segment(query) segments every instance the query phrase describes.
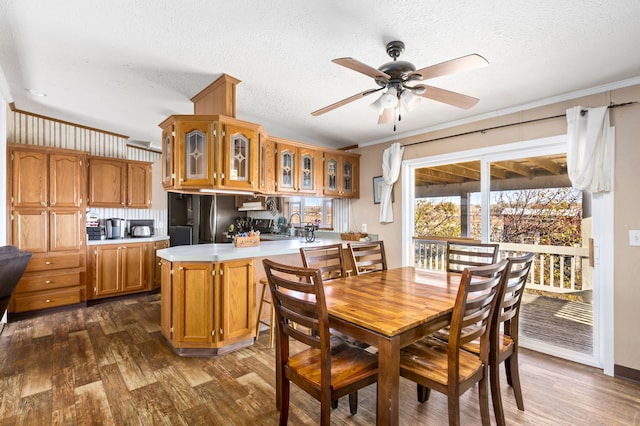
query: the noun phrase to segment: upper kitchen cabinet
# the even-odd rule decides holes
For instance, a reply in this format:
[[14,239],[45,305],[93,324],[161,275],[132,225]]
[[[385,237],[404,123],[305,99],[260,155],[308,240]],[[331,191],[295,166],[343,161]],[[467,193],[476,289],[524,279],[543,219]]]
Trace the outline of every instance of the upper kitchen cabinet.
[[351,198],[359,198],[359,183],[358,179],[359,173],[359,155],[355,154],[341,153],[324,151],[324,183],[323,194],[327,196]]
[[276,142],[267,136],[265,132],[261,129],[259,133],[258,170],[259,168],[258,185],[258,190],[264,194],[274,194],[276,191],[275,179],[276,173],[275,169],[276,163],[275,154],[276,156]]
[[82,159],[78,159],[78,155],[52,154],[45,152],[26,150],[14,150],[12,154],[12,179],[13,207],[18,208],[41,208],[46,206],[77,208],[81,206],[81,195]]
[[129,161],[127,164],[127,207],[134,208],[151,208],[152,180],[152,171],[151,164],[146,162],[137,162]]
[[225,189],[254,191],[258,189],[258,151],[260,126],[220,115],[172,115],[159,125],[163,131],[163,186],[168,189],[195,191],[202,189]]
[[227,189],[250,190],[256,190],[258,186],[258,135],[261,126],[227,117],[219,116],[218,128],[222,133],[220,140],[221,153],[220,157],[222,164],[217,165],[222,174],[219,178],[220,186]]
[[88,205],[93,207],[132,208],[151,208],[151,164],[146,162],[132,161],[102,157],[89,157]]
[[127,169],[126,162],[117,159],[96,157],[89,157],[88,206],[99,207],[116,207],[123,208],[126,204],[126,175]]
[[319,195],[320,191],[322,167],[322,152],[315,147],[281,139],[273,138],[276,142],[276,152],[277,192],[283,194],[291,193],[302,195]]

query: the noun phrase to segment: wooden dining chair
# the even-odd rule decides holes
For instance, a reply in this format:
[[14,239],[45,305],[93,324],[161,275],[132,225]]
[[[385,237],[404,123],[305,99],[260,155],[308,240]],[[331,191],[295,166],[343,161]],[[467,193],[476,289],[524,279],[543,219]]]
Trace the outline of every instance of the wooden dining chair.
[[495,416],[498,425],[505,425],[504,415],[501,397],[499,375],[499,365],[504,363],[506,371],[507,382],[512,387],[518,409],[524,412],[524,407],[519,374],[518,359],[518,351],[519,319],[520,307],[526,283],[533,262],[534,252],[522,256],[509,258],[510,264],[502,299],[498,307],[495,311],[495,320],[496,326],[492,328],[495,335],[491,337],[490,364],[490,377],[492,398]]
[[362,242],[348,243],[348,248],[355,271],[355,275],[383,270],[387,270],[387,264],[385,251],[383,241],[372,241],[370,242]]
[[316,268],[320,270],[324,281],[332,279],[345,277],[347,274],[345,266],[345,262],[342,245],[341,243],[326,245],[301,247],[300,252],[304,267],[309,268]]
[[[477,383],[479,388],[479,399],[482,425],[490,425],[490,416],[488,398],[489,355],[491,322],[506,283],[505,276],[509,261],[505,260],[498,263],[486,266],[464,268],[452,314],[448,343],[443,341],[434,336],[427,337],[402,349],[400,357],[400,375],[417,383],[419,403],[428,400],[431,388],[448,396],[449,425],[460,425],[460,396]],[[476,339],[480,340],[480,353],[476,354],[463,350],[462,346]]]
[[491,243],[461,242],[457,241],[447,241],[447,271],[461,273],[465,267],[473,267],[487,265],[496,263],[498,256],[499,248],[499,244]]
[[[263,262],[276,312],[279,354],[277,358],[282,393],[282,405],[280,415],[280,425],[287,425],[290,395],[290,381],[294,383],[320,401],[321,407],[320,425],[330,425],[331,402],[345,395],[350,394],[377,381],[378,364],[376,355],[331,336],[329,329],[329,319],[325,300],[322,276],[319,269],[305,268],[283,265],[264,258]],[[306,348],[294,354],[290,342],[291,338],[305,344]],[[293,326],[293,322],[313,330],[310,335]]]

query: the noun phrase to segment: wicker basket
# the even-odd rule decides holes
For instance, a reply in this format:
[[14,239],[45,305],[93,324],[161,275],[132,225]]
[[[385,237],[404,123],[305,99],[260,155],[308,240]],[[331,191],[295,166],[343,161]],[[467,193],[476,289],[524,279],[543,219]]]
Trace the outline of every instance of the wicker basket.
[[360,241],[361,237],[362,238],[368,237],[366,233],[341,233],[340,235],[342,240],[355,241]]
[[253,236],[245,236],[247,237],[240,236],[236,236],[234,239],[234,246],[239,248],[246,247],[252,247],[259,246],[260,244],[260,237],[257,235]]

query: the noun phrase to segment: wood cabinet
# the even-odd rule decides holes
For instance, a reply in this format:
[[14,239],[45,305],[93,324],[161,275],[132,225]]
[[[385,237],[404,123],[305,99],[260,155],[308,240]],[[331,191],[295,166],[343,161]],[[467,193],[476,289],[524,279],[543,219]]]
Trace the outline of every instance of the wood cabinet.
[[215,355],[252,344],[255,330],[255,291],[253,258],[230,261],[209,263],[205,262],[161,262],[162,285],[161,328],[164,335],[179,354],[204,354]]
[[127,161],[127,207],[132,208],[150,208],[152,203],[151,199],[152,195],[152,170],[151,163]]
[[136,243],[121,243],[97,245],[92,247],[89,259],[89,264],[91,283],[90,293],[92,298],[99,298],[150,290],[151,286],[151,260],[153,252],[153,243]]
[[149,208],[151,204],[151,163],[130,161],[112,158],[100,157],[89,157],[88,204],[93,207],[134,208]]
[[344,197],[359,198],[359,155],[351,154],[342,154],[324,151],[324,178],[323,195],[335,197]]
[[165,188],[183,190],[210,189],[224,189],[253,191],[258,189],[258,151],[260,126],[221,115],[174,115],[169,117],[160,125],[163,132],[163,184]]
[[277,184],[277,191],[282,194],[289,194],[308,195],[312,196],[320,194],[321,179],[322,171],[322,152],[315,147],[292,142],[281,139],[275,139],[277,151],[276,158]]
[[84,298],[82,288],[85,270],[84,248],[85,232],[83,216],[85,208],[84,200],[85,154],[77,151],[32,147],[21,145],[9,145],[9,169],[8,177],[10,222],[8,242],[24,250],[32,252],[33,256],[14,294],[9,311],[15,313],[79,303]]
[[161,264],[161,260],[156,254],[157,250],[163,249],[169,247],[169,240],[158,241],[154,242],[154,248],[153,259],[154,261],[152,271],[153,269],[152,288],[157,288],[161,286],[162,268]]
[[259,143],[258,160],[259,164],[258,189],[262,194],[274,194],[276,191],[276,142],[272,139],[268,137],[262,130],[259,134]]

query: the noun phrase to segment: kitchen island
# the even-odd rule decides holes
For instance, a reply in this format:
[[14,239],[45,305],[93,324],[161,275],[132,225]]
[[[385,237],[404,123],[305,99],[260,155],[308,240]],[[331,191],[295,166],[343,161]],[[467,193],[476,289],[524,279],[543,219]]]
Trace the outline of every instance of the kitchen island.
[[173,350],[180,355],[201,356],[218,355],[253,344],[256,324],[256,281],[264,276],[262,258],[268,258],[288,264],[302,265],[299,249],[305,247],[341,243],[346,247],[347,241],[323,238],[307,243],[301,238],[276,241],[262,241],[258,247],[236,247],[232,244],[211,244],[179,246],[158,250],[156,255],[161,258],[161,331]]

